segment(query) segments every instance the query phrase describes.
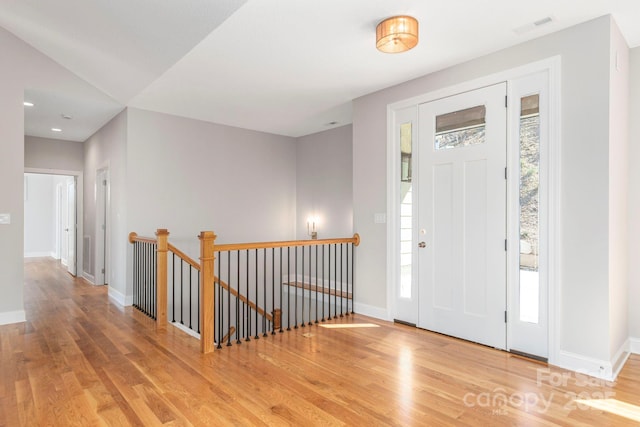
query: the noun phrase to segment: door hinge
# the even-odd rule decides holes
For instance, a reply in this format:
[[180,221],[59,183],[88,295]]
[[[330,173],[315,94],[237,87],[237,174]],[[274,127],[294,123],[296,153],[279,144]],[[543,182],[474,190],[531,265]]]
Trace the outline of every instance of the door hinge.
[[104,187],[105,186],[107,185],[107,181],[105,180],[104,179],[102,183]]
[[101,269],[101,273],[104,274],[105,274],[105,269],[103,269],[105,268]]
[[508,108],[508,97],[509,96],[505,95],[505,108]]
[[504,320],[506,324],[507,322],[507,312],[505,309],[504,314]]
[[504,169],[504,177],[506,181],[508,175],[507,168],[506,166]]
[[506,252],[507,250],[507,239],[505,239],[504,242],[504,248]]

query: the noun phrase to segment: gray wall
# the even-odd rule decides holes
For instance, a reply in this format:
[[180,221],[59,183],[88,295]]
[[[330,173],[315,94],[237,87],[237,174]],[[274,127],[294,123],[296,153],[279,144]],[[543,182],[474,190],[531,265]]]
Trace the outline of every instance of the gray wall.
[[84,144],[84,212],[84,235],[89,237],[91,243],[90,260],[86,273],[95,276],[95,263],[96,221],[95,209],[96,191],[96,176],[98,169],[109,168],[110,192],[110,209],[108,216],[109,247],[107,257],[109,275],[106,279],[110,287],[114,289],[121,294],[125,296],[126,282],[126,253],[128,244],[127,239],[127,209],[126,202],[128,187],[126,171],[127,165],[127,110],[124,110],[92,136]]
[[318,238],[350,237],[353,232],[352,219],[353,215],[352,196],[352,126],[349,125],[298,138],[296,145],[296,181],[297,185],[296,194],[296,239],[308,239],[307,228],[307,219],[312,216],[317,216],[320,220],[318,227]]
[[610,360],[609,337],[608,237],[609,225],[609,122],[610,16],[602,18],[477,59],[355,100],[353,126],[354,230],[362,235],[362,242],[357,254],[356,269],[359,284],[368,288],[359,292],[358,302],[382,309],[387,308],[386,257],[386,228],[384,224],[374,224],[373,217],[375,212],[386,212],[386,129],[388,104],[560,54],[562,65],[562,97],[561,210],[560,228],[561,252],[561,297],[560,320],[562,350],[601,360]]
[[171,232],[170,240],[193,256],[198,256],[198,233],[204,230],[213,230],[217,235],[217,243],[281,240],[289,240],[295,237],[296,174],[295,163],[295,139],[136,109],[129,109],[127,131],[127,232],[134,231],[141,235],[152,235],[157,228],[166,228]]
[[36,137],[30,136],[25,136],[24,141],[24,164],[25,168],[47,169],[71,171],[82,171],[84,167],[84,144],[80,142],[69,141]]
[[640,301],[640,270],[637,263],[640,258],[640,166],[640,119],[640,71],[640,47],[630,50],[630,86],[629,90],[630,106],[629,114],[630,118],[629,179],[629,242],[629,282],[630,286],[628,298],[629,314],[629,336],[640,340],[640,311],[637,306]]

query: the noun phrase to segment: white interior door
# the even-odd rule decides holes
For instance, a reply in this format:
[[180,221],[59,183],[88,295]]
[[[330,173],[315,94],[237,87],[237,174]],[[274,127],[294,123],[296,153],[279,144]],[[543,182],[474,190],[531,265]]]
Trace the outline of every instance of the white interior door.
[[506,347],[506,82],[496,85],[419,105],[419,174],[418,202],[419,206],[417,239],[419,243],[419,327],[502,349]]
[[76,251],[77,229],[76,200],[76,187],[75,178],[71,178],[67,183],[67,225],[66,227],[67,231],[66,235],[67,243],[67,268],[69,273],[74,276],[77,274],[76,267]]

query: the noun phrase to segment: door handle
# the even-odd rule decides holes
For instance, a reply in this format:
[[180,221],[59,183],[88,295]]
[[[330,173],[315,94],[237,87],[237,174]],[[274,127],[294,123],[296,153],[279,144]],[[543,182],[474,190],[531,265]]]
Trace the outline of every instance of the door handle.
[[423,241],[424,242],[419,242],[418,246],[420,247],[418,248],[424,248],[426,247],[426,243]]

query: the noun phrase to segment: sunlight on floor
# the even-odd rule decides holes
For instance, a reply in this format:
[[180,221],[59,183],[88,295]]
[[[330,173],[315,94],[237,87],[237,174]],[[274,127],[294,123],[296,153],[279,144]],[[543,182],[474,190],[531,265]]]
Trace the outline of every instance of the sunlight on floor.
[[377,325],[369,323],[353,323],[351,324],[321,324],[318,326],[325,328],[331,329],[350,328],[375,328],[380,326],[378,325]]
[[640,407],[614,399],[587,399],[585,400],[576,400],[575,402],[580,405],[585,405],[604,411],[608,412],[636,421],[640,421]]

